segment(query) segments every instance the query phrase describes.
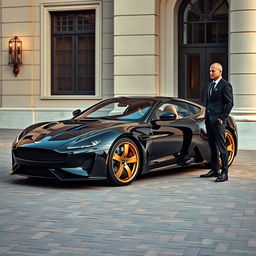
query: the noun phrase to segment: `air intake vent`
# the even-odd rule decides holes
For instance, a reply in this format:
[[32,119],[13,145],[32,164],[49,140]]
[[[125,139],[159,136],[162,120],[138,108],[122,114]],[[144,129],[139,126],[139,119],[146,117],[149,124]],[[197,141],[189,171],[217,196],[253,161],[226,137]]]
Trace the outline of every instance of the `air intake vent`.
[[51,150],[34,148],[18,148],[13,152],[15,156],[15,157],[26,160],[38,161],[53,162],[63,161],[67,158],[66,154],[61,154]]

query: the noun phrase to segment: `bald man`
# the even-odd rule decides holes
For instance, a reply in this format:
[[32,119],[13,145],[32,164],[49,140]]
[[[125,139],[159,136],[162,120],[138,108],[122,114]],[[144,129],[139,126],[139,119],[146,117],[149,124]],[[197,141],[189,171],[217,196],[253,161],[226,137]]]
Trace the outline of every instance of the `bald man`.
[[[233,106],[233,95],[232,88],[231,84],[222,78],[222,71],[223,69],[220,63],[213,63],[210,67],[210,77],[212,81],[208,86],[207,91],[206,108],[205,117],[205,121],[208,137],[208,141],[211,151],[211,164],[212,168],[209,172],[200,176],[200,177],[204,178],[213,177],[217,177],[216,182],[223,182],[228,180],[228,153],[225,141],[225,121],[230,113]],[[219,168],[219,154],[221,159],[221,174]]]

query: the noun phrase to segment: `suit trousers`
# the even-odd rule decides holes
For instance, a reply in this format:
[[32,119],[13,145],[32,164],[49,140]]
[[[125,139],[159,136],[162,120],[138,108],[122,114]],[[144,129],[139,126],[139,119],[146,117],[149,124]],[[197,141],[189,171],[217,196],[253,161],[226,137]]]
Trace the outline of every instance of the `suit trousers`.
[[206,126],[208,137],[208,142],[210,147],[211,153],[211,158],[212,170],[215,171],[219,171],[220,166],[219,161],[219,156],[221,159],[221,165],[222,173],[228,173],[228,153],[226,145],[225,132],[225,125],[221,124],[217,121],[213,123],[211,122],[207,122],[206,120]]

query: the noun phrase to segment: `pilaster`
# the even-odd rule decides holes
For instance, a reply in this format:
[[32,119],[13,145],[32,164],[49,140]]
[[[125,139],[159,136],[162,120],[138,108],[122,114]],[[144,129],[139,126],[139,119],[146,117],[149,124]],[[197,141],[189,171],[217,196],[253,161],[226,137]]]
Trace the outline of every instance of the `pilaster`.
[[156,0],[139,1],[135,0],[115,0],[114,3],[114,90],[115,96],[124,95],[159,95],[159,14],[158,1]]
[[239,135],[239,149],[256,149],[256,139],[255,135],[256,125],[256,88],[255,84],[256,78],[256,7],[256,1],[248,0],[231,0],[230,3],[230,81],[233,86],[234,92],[234,98],[235,104],[232,113],[237,122]]

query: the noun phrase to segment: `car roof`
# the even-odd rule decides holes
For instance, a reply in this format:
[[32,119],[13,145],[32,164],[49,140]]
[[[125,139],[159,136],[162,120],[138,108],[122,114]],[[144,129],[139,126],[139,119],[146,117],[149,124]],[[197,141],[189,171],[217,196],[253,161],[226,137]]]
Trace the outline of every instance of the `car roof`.
[[179,98],[172,97],[158,96],[120,96],[118,97],[113,97],[116,99],[130,99],[145,100],[163,101],[177,99]]
[[158,96],[118,96],[120,97],[115,97],[111,99],[127,99],[127,100],[131,99],[142,100],[140,101],[146,100],[150,100],[164,102],[169,100],[172,101],[180,101],[192,104],[197,106],[201,108],[203,108],[203,106],[197,103],[184,99],[183,99],[176,97]]

